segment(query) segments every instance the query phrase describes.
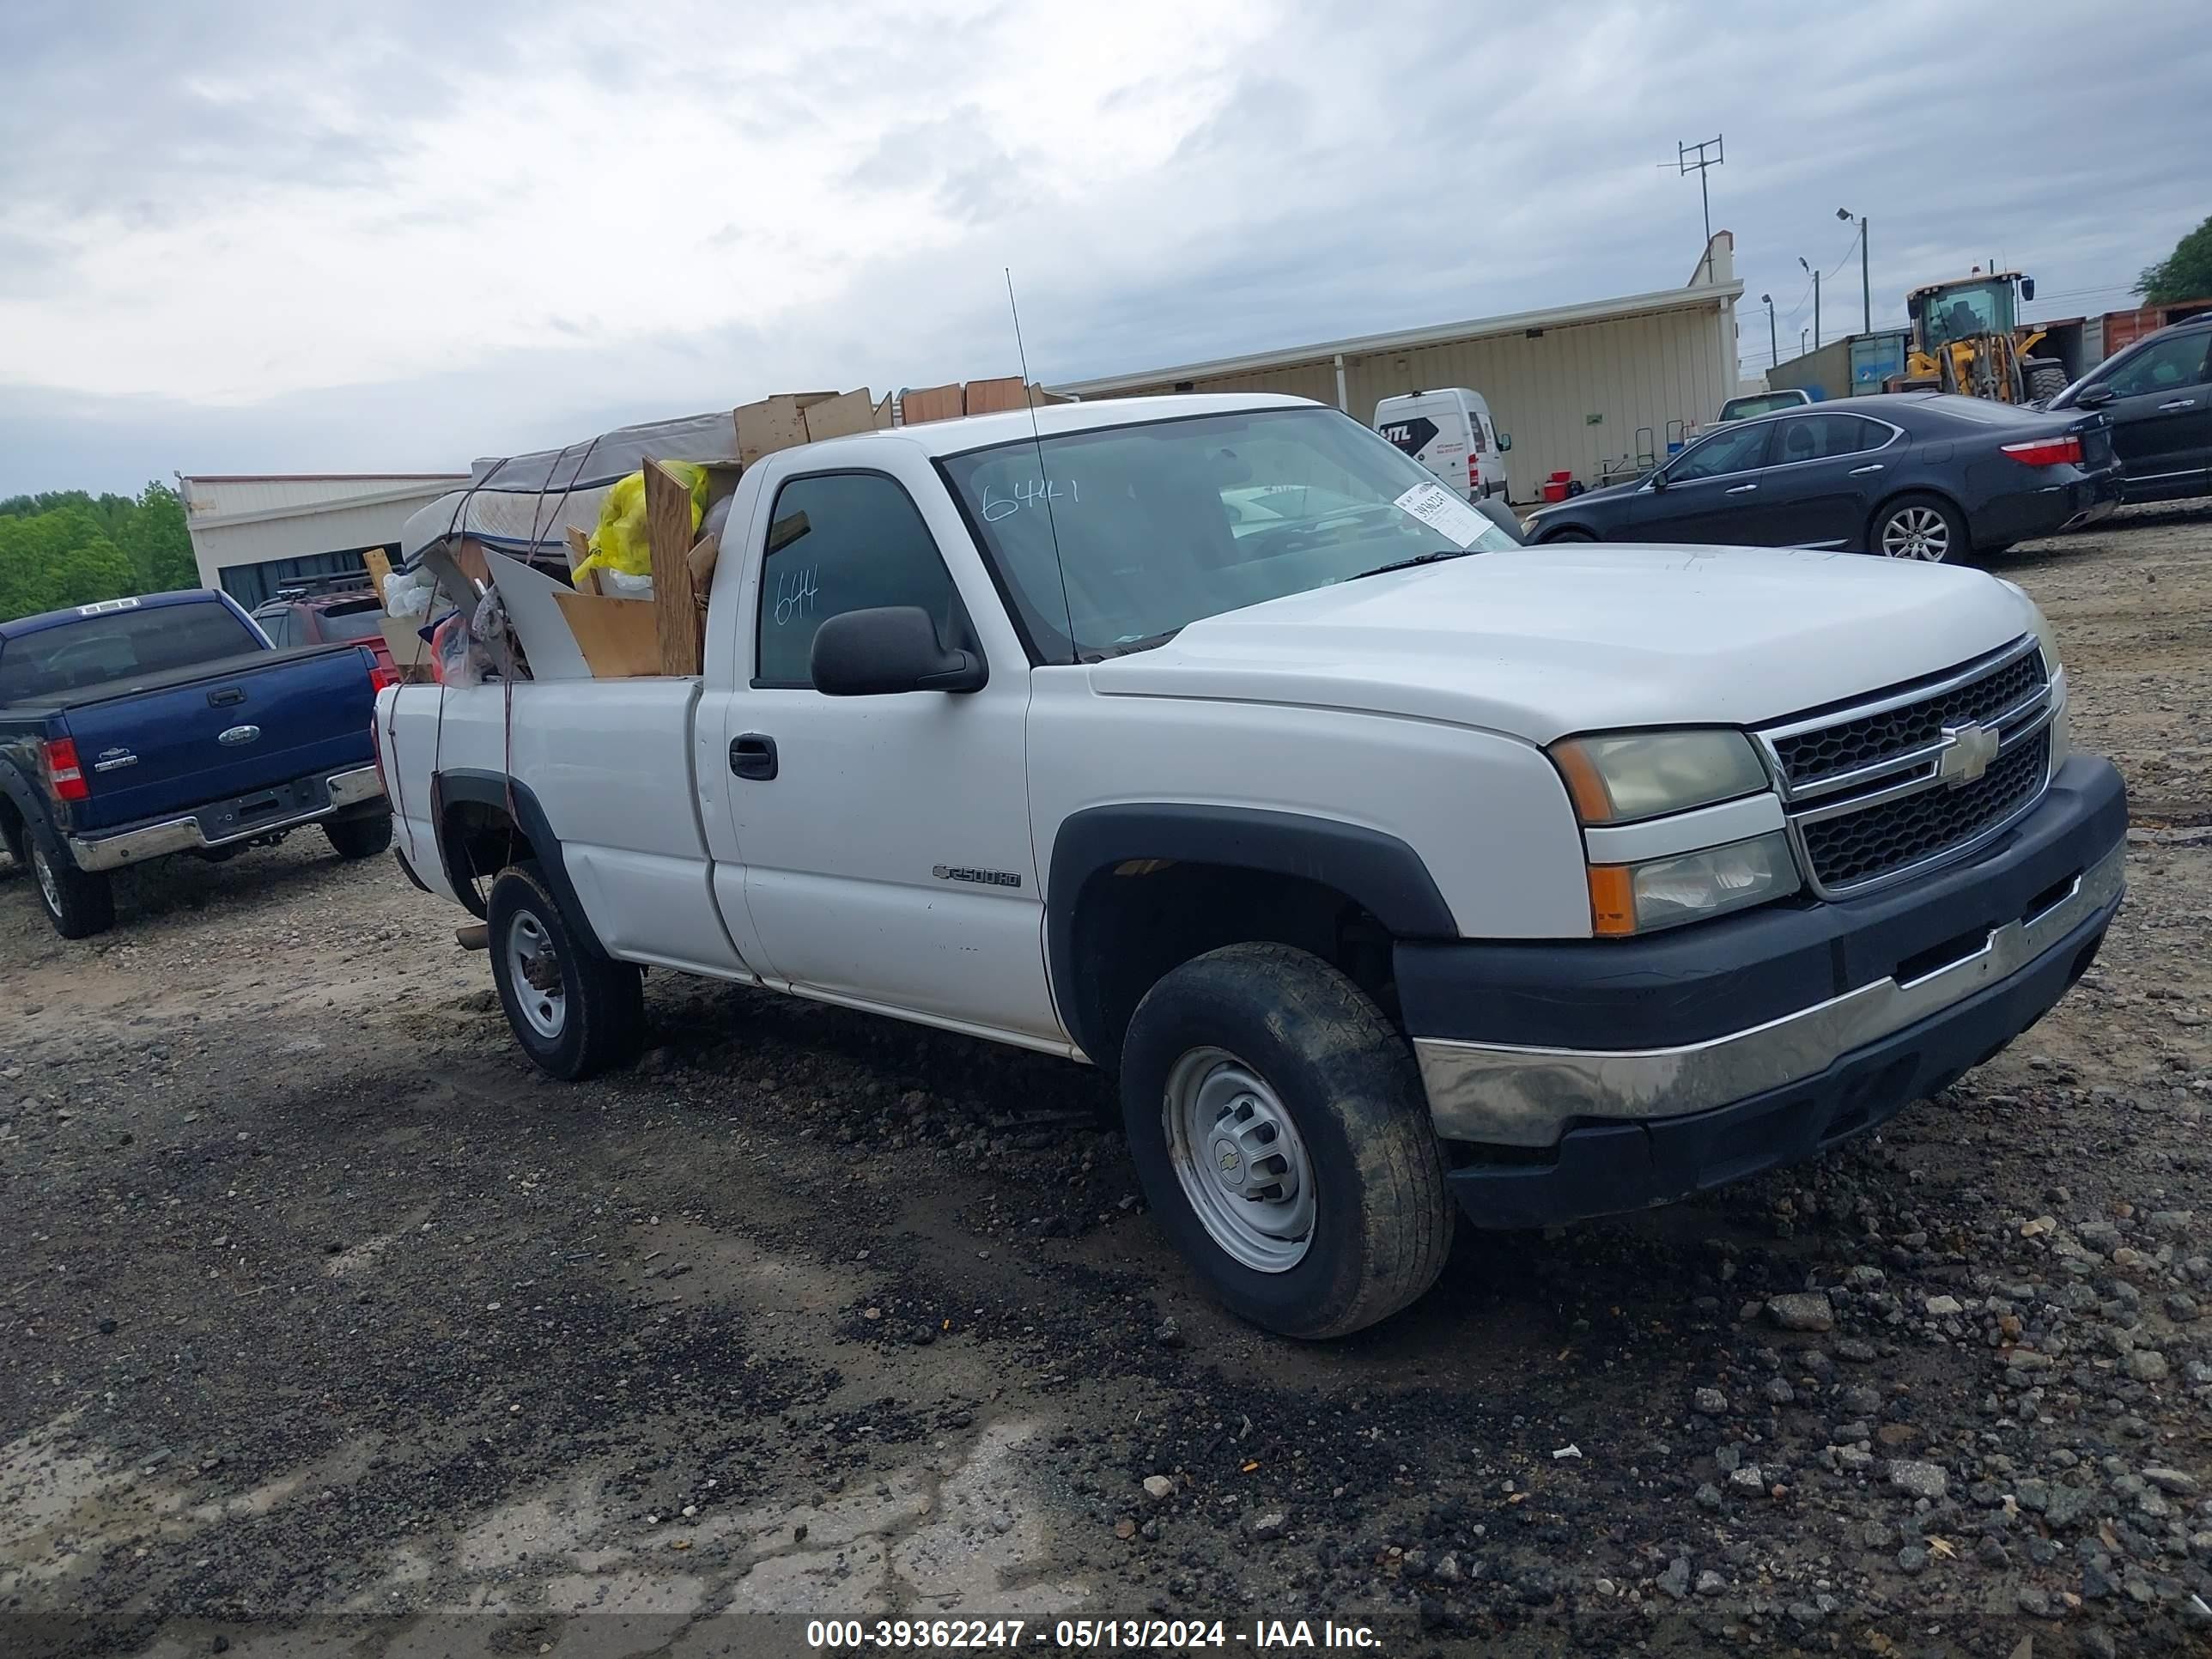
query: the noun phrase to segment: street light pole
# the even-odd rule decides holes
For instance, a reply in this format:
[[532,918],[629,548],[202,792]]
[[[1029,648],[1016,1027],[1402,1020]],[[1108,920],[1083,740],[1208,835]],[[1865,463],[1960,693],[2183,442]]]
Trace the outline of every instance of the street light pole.
[[1799,256],[1801,267],[1807,270],[1812,276],[1814,307],[1814,319],[1812,335],[1814,349],[1818,349],[1820,343],[1820,274],[1817,268],[1811,266],[1802,256]]
[[1778,363],[1778,345],[1777,335],[1775,307],[1771,294],[1762,294],[1760,299],[1768,310],[1770,327],[1770,358],[1771,365]]
[[[1865,216],[1858,216],[1859,237],[1862,256],[1863,333],[1871,334],[1870,289],[1868,220]],[[1847,209],[1840,208],[1836,211],[1838,219],[1848,222],[1853,216]]]

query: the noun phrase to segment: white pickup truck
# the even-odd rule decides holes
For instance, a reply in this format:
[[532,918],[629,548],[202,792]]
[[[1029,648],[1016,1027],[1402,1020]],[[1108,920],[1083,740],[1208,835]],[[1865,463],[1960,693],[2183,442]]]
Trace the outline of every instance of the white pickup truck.
[[386,690],[375,721],[407,872],[488,919],[492,971],[517,1039],[539,1066],[566,1079],[629,1060],[641,1044],[643,968],[718,976],[1050,1052],[1116,1073],[1133,1159],[1158,1222],[1223,1302],[1265,1328],[1305,1338],[1349,1333],[1407,1305],[1437,1279],[1456,1222],[1511,1230],[1658,1205],[1833,1145],[1940,1089],[2034,1023],[2091,961],[2121,900],[2126,800],[2110,763],[2069,752],[2065,678],[2043,617],[2019,588],[1977,572],[1831,554],[1614,544],[1520,549],[1382,439],[1334,410],[1273,396],[1177,396],[995,415],[837,439],[772,454],[744,474],[726,524],[701,677]]

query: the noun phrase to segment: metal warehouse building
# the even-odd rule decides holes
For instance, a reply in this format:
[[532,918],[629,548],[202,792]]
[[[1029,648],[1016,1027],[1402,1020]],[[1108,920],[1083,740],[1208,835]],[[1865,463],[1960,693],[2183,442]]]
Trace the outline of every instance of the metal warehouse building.
[[1484,394],[1498,428],[1514,441],[1506,458],[1510,497],[1533,501],[1551,473],[1564,471],[1589,486],[1664,456],[1669,437],[1711,419],[1738,386],[1735,304],[1744,287],[1734,276],[1732,234],[1717,232],[1688,284],[1682,288],[1055,385],[1053,392],[1087,398],[1192,392],[1267,392],[1300,395],[1334,404],[1366,422],[1383,397],[1442,387],[1467,386]]
[[396,474],[392,475],[303,475],[179,476],[180,490],[202,586],[223,590],[251,611],[284,586],[318,578],[365,572],[363,552],[374,547],[395,555],[403,526],[410,514],[468,480],[465,474]]

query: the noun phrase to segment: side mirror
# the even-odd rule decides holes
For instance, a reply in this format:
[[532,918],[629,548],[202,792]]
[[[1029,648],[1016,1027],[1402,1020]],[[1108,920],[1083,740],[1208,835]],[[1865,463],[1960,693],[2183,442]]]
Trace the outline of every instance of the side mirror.
[[945,648],[928,613],[919,606],[883,606],[849,611],[823,621],[815,635],[811,649],[811,672],[815,689],[824,695],[842,696],[892,695],[923,690],[967,692],[981,690],[988,681],[988,668],[978,653]]
[[1495,435],[1497,450],[1500,453],[1510,451],[1513,446],[1510,434],[1498,431]]
[[1650,474],[1650,487],[1655,491],[1664,491],[1668,486],[1668,474],[1662,469],[1656,469]]
[[2021,299],[2025,301],[2032,301],[2035,299],[2036,287],[2034,279],[2031,276],[2021,276],[2020,283],[2020,292]]
[[2117,394],[2108,384],[2099,384],[2084,388],[2073,400],[2077,407],[2090,409],[2101,408],[2115,401]]

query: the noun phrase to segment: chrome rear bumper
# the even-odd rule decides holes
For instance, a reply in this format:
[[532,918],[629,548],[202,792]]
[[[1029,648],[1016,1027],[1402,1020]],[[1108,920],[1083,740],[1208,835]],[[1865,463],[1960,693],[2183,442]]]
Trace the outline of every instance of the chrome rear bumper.
[[248,842],[273,832],[328,818],[349,807],[383,797],[384,788],[374,765],[331,774],[326,778],[327,802],[310,811],[256,824],[239,833],[210,837],[198,816],[187,816],[144,825],[105,837],[69,839],[69,848],[79,869],[89,872],[103,872],[177,853]]

